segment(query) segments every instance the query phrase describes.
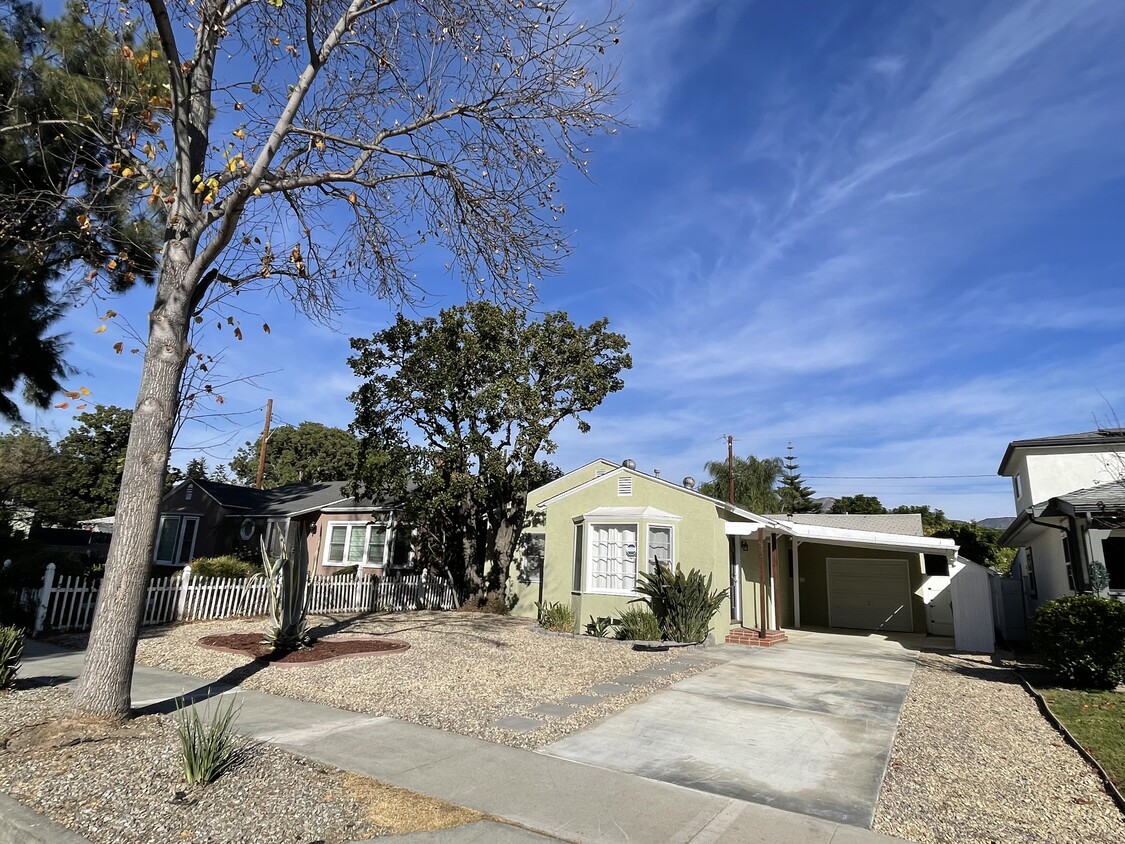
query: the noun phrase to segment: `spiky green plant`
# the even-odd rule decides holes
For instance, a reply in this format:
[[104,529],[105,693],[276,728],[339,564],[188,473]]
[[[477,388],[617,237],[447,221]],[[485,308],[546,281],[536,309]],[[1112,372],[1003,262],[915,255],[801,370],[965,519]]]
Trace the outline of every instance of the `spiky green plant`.
[[698,643],[704,641],[711,630],[711,622],[729,593],[727,589],[712,590],[713,576],[709,574],[705,579],[700,570],[692,569],[685,575],[679,567],[672,568],[655,561],[652,572],[640,572],[636,591],[645,597],[637,600],[647,600],[651,610],[659,622],[663,639],[683,643]]
[[546,604],[538,603],[539,617],[540,626],[547,630],[557,632],[574,633],[576,628],[576,620],[571,606],[556,602],[552,602]]
[[590,620],[585,626],[585,634],[600,638],[605,638],[609,637],[613,624],[613,620],[608,617],[595,617],[591,615]]
[[13,684],[21,662],[25,638],[25,633],[22,628],[14,626],[2,626],[0,630],[0,689],[10,688]]
[[622,611],[619,624],[616,633],[617,639],[631,641],[658,641],[662,639],[662,633],[659,621],[650,609],[644,606],[631,606]]
[[188,705],[181,699],[177,701],[178,707],[173,717],[181,748],[185,779],[188,784],[212,782],[228,769],[238,760],[239,749],[233,727],[240,707],[236,707],[234,699],[230,698],[225,708],[220,702],[205,721],[195,707]]
[[264,541],[260,539],[262,560],[267,583],[270,609],[270,623],[267,629],[265,642],[278,652],[285,653],[307,646],[309,642],[307,623],[306,598],[308,575],[307,545],[302,526],[294,521],[289,527],[284,545],[277,557],[271,557]]

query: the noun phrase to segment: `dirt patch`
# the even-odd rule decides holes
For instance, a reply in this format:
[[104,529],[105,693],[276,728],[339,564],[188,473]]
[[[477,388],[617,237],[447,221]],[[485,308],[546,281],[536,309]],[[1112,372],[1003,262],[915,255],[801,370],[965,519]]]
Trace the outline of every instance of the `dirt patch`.
[[213,650],[249,656],[258,661],[282,667],[312,665],[353,656],[367,656],[400,652],[409,648],[409,644],[401,640],[371,637],[338,639],[314,639],[310,645],[304,648],[279,655],[264,641],[259,633],[233,633],[206,636],[199,639],[199,645]]
[[456,827],[490,818],[483,813],[375,780],[358,774],[348,772],[341,775],[348,795],[362,806],[368,822],[393,834],[398,835]]

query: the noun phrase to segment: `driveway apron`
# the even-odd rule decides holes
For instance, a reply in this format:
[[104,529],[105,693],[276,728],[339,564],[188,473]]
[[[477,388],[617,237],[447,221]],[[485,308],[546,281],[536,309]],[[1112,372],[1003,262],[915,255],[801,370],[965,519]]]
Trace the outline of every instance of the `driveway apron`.
[[716,649],[731,658],[702,673],[675,684],[623,712],[542,748],[542,753],[860,827],[871,826],[900,711],[915,665],[917,637],[888,638],[876,635],[849,635],[796,631],[788,644],[764,650],[732,645]]

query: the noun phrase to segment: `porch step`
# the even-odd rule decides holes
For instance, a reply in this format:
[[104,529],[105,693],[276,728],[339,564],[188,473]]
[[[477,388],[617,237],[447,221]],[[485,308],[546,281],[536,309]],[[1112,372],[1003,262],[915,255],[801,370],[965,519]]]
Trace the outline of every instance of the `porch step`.
[[767,631],[763,637],[757,629],[731,628],[725,640],[726,643],[762,647],[769,647],[787,642],[788,638],[787,634],[782,630]]

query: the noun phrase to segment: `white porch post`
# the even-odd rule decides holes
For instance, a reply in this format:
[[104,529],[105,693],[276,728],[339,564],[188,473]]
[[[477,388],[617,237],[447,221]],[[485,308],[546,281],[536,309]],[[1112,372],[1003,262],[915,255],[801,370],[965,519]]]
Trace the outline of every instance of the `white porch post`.
[[182,569],[176,602],[175,617],[175,621],[182,621],[184,617],[192,570],[190,565]]
[[793,581],[794,617],[794,628],[801,628],[800,587],[799,550],[800,540],[793,538]]
[[54,563],[49,563],[45,568],[32,635],[37,635],[44,629],[49,603],[54,581],[56,567]]

